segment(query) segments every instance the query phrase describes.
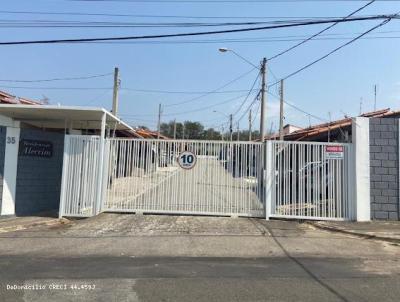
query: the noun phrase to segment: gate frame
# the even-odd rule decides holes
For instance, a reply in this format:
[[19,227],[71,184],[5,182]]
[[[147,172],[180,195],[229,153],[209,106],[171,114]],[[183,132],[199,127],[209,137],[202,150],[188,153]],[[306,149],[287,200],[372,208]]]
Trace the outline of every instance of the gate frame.
[[[239,217],[255,217],[265,219],[265,196],[265,177],[265,171],[264,167],[265,163],[265,143],[250,141],[242,141],[238,142],[234,141],[204,140],[169,140],[166,142],[175,143],[173,142],[179,143],[210,144],[215,143],[223,145],[250,145],[259,146],[260,150],[260,159],[259,166],[260,170],[259,175],[262,182],[260,190],[260,202],[263,208],[258,211],[262,211],[262,215],[254,215],[250,213],[220,212],[185,211],[183,212],[178,210],[148,209],[139,209],[135,210],[129,209],[110,209],[106,207],[107,199],[106,194],[108,179],[109,150],[110,152],[109,145],[111,141],[119,138],[108,138],[105,145],[107,151],[105,152],[104,159],[105,163],[104,167],[106,167],[103,174],[103,194],[101,211],[107,212],[142,213],[154,213],[158,214],[162,213],[169,214],[195,215],[214,216]],[[142,141],[146,143],[156,143],[163,142],[162,140],[154,139],[137,139],[134,141]],[[131,141],[125,138],[120,139]]]
[[[358,126],[363,123],[357,118],[358,125],[354,128],[363,128],[353,132],[357,139],[354,138],[354,144],[347,144],[349,149],[347,155],[349,164],[347,165],[348,181],[348,217],[343,218],[315,217],[301,217],[299,216],[293,217],[282,215],[276,215],[272,214],[274,198],[275,175],[274,158],[274,154],[273,150],[275,141],[265,141],[263,144],[264,155],[262,156],[264,163],[264,171],[260,178],[263,180],[263,193],[261,199],[264,209],[264,217],[267,221],[271,218],[280,218],[318,220],[333,220],[337,221],[350,220],[355,220],[360,221],[360,211],[365,212],[367,208],[359,205],[366,205],[366,200],[360,200],[360,196],[356,194],[360,186],[358,179],[363,176],[356,173],[356,168],[365,161],[366,155],[362,156],[359,154],[365,147],[365,139],[361,139],[368,133],[368,129]],[[99,139],[99,148],[98,160],[99,176],[97,180],[97,192],[96,201],[93,205],[93,211],[91,215],[82,214],[78,215],[71,215],[78,217],[87,217],[96,215],[103,211],[106,200],[107,180],[109,174],[104,171],[108,171],[108,147],[109,141],[105,136],[105,129],[106,115],[103,114],[101,132],[103,135],[97,136]],[[61,185],[60,207],[59,216],[60,218],[65,215],[65,197],[67,186],[64,176]],[[69,155],[67,151],[70,143],[66,135],[65,139],[63,169],[63,176],[70,167],[65,166]],[[230,216],[226,213],[205,213],[193,212],[193,214],[208,215],[219,215]],[[161,210],[157,211],[148,211],[154,213],[178,213],[173,211],[168,211]],[[330,143],[310,142],[301,142],[307,144],[319,144],[326,145]],[[214,142],[212,141],[199,141],[202,142]],[[188,142],[194,142],[194,140],[188,140]],[[243,142],[247,144],[252,142]],[[248,215],[239,215],[243,217]],[[140,210],[136,212],[144,212]]]
[[[354,184],[356,180],[356,165],[355,161],[356,155],[356,149],[352,143],[326,142],[322,142],[304,141],[300,142],[296,141],[282,141],[268,140],[265,147],[266,157],[266,167],[265,176],[266,180],[265,193],[265,219],[269,220],[272,218],[283,219],[312,220],[335,221],[354,221],[357,217],[357,197],[355,193]],[[347,175],[348,182],[347,186],[347,190],[348,202],[347,200],[348,213],[347,217],[340,218],[326,217],[297,216],[289,215],[280,215],[272,213],[272,208],[275,201],[274,191],[275,181],[275,173],[274,158],[275,154],[273,150],[274,146],[274,144],[278,142],[290,144],[331,145],[346,145],[348,149],[347,155],[348,157],[347,171],[343,170]],[[362,144],[366,142],[359,143],[359,149]],[[368,169],[369,171],[369,164]]]

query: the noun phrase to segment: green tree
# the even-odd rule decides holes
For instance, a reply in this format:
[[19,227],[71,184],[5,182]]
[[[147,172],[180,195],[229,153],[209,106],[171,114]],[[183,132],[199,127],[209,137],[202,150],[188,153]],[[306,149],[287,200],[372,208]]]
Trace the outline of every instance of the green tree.
[[212,128],[209,128],[203,131],[203,139],[208,140],[222,140],[221,133]]
[[185,138],[190,139],[201,139],[203,138],[204,126],[199,122],[185,121],[184,124],[184,134]]

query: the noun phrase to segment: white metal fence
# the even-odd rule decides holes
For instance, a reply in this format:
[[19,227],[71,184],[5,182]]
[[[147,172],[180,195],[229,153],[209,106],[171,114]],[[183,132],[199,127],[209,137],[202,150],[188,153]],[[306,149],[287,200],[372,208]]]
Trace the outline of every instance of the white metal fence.
[[65,135],[64,148],[63,171],[60,201],[60,216],[90,217],[96,214],[95,208],[98,191],[97,185],[99,162],[99,136]]
[[352,204],[350,199],[349,176],[349,162],[351,154],[350,149],[352,145],[346,144],[302,142],[272,142],[272,164],[274,171],[273,175],[271,216],[275,217],[329,220],[344,220],[352,217]]
[[354,210],[350,182],[351,153],[351,144],[270,141],[265,144],[248,142],[197,141],[171,140],[138,140],[118,138],[105,139],[104,156],[100,161],[100,137],[88,136],[65,135],[64,159],[60,211],[60,216],[92,216],[102,211],[123,212],[172,213],[264,217],[288,218],[332,220],[352,219]]
[[[142,140],[120,139],[108,139],[106,153],[108,170],[106,194],[103,211],[180,213],[193,214],[220,215],[228,215],[264,217],[262,169],[263,161],[263,147],[262,143],[164,140]],[[189,160],[197,160],[193,168],[185,169],[178,164],[178,157],[184,152],[189,152]],[[192,159],[190,155],[191,151],[196,156]]]

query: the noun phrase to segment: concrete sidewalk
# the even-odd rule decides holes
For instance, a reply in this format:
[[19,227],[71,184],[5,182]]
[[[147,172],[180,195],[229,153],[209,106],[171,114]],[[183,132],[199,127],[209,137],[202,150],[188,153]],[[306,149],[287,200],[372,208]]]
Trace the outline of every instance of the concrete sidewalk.
[[60,219],[52,217],[34,216],[27,216],[25,217],[9,217],[0,219],[0,234],[3,233],[26,230],[43,226],[47,227],[65,224],[69,222],[68,220],[64,219]]
[[354,235],[362,238],[378,240],[396,243],[400,243],[400,221],[382,221],[360,222],[343,222],[321,221],[316,222],[307,222],[310,224],[320,229],[352,235]]

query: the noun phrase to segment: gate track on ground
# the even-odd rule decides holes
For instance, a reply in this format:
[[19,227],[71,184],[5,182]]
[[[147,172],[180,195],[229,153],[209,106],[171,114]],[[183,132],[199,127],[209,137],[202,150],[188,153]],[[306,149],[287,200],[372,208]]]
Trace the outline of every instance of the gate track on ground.
[[298,259],[290,254],[284,247],[274,234],[272,230],[266,225],[262,223],[258,220],[253,218],[248,218],[252,223],[259,231],[261,227],[264,231],[263,236],[264,239],[267,232],[270,236],[283,252],[287,258],[288,258],[303,270],[308,275],[315,281],[332,294],[344,302],[351,302],[347,298],[342,295],[329,285],[323,281],[310,270]]

